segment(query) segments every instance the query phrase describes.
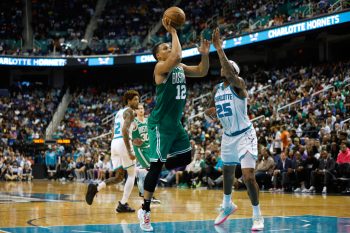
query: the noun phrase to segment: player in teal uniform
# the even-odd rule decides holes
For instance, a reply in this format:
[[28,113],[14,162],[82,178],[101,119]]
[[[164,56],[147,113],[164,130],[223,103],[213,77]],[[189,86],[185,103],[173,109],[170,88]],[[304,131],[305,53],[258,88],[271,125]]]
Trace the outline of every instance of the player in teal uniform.
[[176,30],[171,25],[169,19],[163,19],[163,25],[172,37],[172,44],[164,43],[157,44],[153,49],[153,54],[157,62],[154,71],[154,80],[156,84],[156,105],[149,117],[148,122],[148,129],[150,144],[150,169],[145,179],[144,190],[144,203],[142,207],[138,212],[138,217],[140,221],[140,228],[145,231],[153,231],[150,221],[150,207],[151,199],[159,178],[160,173],[164,164],[168,170],[178,167],[185,166],[191,162],[191,148],[188,136],[181,123],[182,117],[187,95],[186,77],[203,77],[207,75],[209,67],[209,49],[210,45],[209,41],[202,39],[198,51],[201,55],[201,61],[199,65],[195,66],[188,66],[181,63],[182,55],[182,50]]
[[215,220],[215,225],[219,225],[226,221],[229,216],[237,210],[237,206],[232,201],[232,187],[235,171],[235,164],[241,164],[242,174],[252,206],[253,212],[253,222],[252,231],[260,231],[264,229],[264,220],[261,213],[259,202],[259,188],[256,182],[254,170],[256,166],[256,162],[258,155],[257,138],[255,130],[247,114],[248,94],[244,79],[239,76],[240,70],[238,65],[233,61],[228,60],[223,50],[219,29],[217,28],[214,32],[212,38],[213,44],[217,51],[221,65],[221,76],[226,79],[214,88],[210,109],[206,110],[206,115],[213,115],[216,111],[217,118],[220,120],[223,130],[221,142],[221,158],[223,162],[223,188],[224,193],[219,215]]
[[134,90],[129,90],[124,93],[123,100],[125,107],[119,110],[115,115],[113,127],[113,135],[111,145],[111,159],[113,167],[115,171],[115,176],[108,179],[98,184],[89,184],[86,196],[86,202],[91,205],[97,193],[108,186],[121,182],[123,180],[125,172],[126,171],[128,175],[124,188],[123,197],[118,203],[116,210],[117,213],[130,212],[135,212],[135,210],[129,206],[127,202],[134,186],[134,183],[136,175],[135,159],[136,157],[132,149],[130,134],[131,130],[131,125],[135,118],[135,114],[134,110],[138,108],[139,102],[139,93]]

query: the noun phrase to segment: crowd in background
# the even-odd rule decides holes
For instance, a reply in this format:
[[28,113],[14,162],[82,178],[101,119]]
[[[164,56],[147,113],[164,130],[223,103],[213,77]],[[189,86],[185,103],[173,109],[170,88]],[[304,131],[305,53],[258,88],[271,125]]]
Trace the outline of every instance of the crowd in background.
[[[23,6],[20,1],[3,4],[0,19],[2,26],[0,30],[0,53],[11,55],[26,55],[43,56],[47,55],[60,56],[109,54],[129,54],[150,52],[154,44],[160,41],[170,41],[169,36],[163,27],[156,30],[154,35],[149,33],[161,19],[163,13],[169,6],[174,5],[173,1],[117,1],[108,1],[100,13],[96,12],[98,1],[67,0],[61,1],[48,0],[42,1],[32,0],[32,22],[33,36],[36,41],[31,49],[21,50],[23,43],[22,38],[24,21],[22,19]],[[182,0],[178,6],[186,12],[186,21],[183,27],[178,30],[180,40],[184,48],[196,46],[201,35],[210,40],[211,30],[218,25],[226,37],[232,37],[255,31],[301,20],[330,12],[336,9],[346,9],[350,7],[347,1],[341,1],[336,7],[332,8],[336,0],[295,0],[291,1],[287,0],[269,1],[265,0],[255,1],[198,0],[194,1]],[[92,37],[86,42],[85,34],[92,29]],[[89,23],[96,20],[96,27],[88,27]],[[8,40],[16,40],[21,42],[12,42]]]
[[[292,191],[308,193],[315,191],[347,191],[350,187],[348,181],[350,174],[350,121],[344,121],[350,117],[350,61],[322,64],[314,66],[292,66],[279,69],[259,70],[249,73],[242,66],[242,75],[247,81],[249,97],[249,116],[253,122],[257,133],[259,145],[259,158],[256,169],[256,176],[260,187],[272,191]],[[38,150],[28,159],[47,166],[48,177],[62,180],[91,181],[98,182],[110,176],[112,171],[109,155],[113,114],[122,107],[120,98],[127,87],[122,87],[112,90],[100,90],[95,88],[79,89],[73,91],[74,98],[68,107],[64,119],[53,136],[57,138],[71,138],[71,145],[52,145],[43,150]],[[163,170],[160,181],[161,185],[198,188],[202,187],[214,188],[222,186],[222,162],[220,158],[220,144],[222,129],[217,119],[210,122],[205,120],[202,112],[207,108],[212,89],[221,80],[213,79],[190,83],[188,97],[183,119],[184,126],[188,132],[193,149],[193,160],[190,165],[170,171]],[[26,94],[12,91],[10,96],[1,98],[2,106],[7,108],[6,115],[0,118],[1,132],[0,157],[2,170],[9,166],[21,166],[21,156],[28,157],[27,150],[16,150],[18,143],[23,137],[14,137],[17,133],[15,126],[22,130],[24,121],[27,128],[34,132],[38,124],[48,125],[49,117],[42,123],[41,115],[27,114],[28,109],[16,109],[8,102],[30,100],[34,106],[39,99],[42,107],[32,107],[34,111],[42,110],[44,116],[51,116],[55,108],[46,106],[57,106],[60,94],[57,90],[43,91],[33,90]],[[131,87],[140,91],[144,101],[147,115],[156,101],[149,86],[138,85]],[[236,169],[236,188],[243,186],[240,177],[240,169]],[[105,124],[102,120],[109,116],[111,120]],[[4,172],[0,178],[6,179]],[[34,96],[41,97],[35,100]]]

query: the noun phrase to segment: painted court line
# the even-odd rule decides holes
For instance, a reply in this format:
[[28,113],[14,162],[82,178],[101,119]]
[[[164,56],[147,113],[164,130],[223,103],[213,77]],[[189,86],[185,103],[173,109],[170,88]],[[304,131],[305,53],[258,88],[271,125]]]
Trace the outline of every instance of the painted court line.
[[291,231],[291,229],[278,229],[276,230],[270,230],[270,232],[274,232],[285,231]]
[[72,232],[80,232],[93,233],[101,233],[103,232],[90,231],[86,231],[76,230],[72,230]]
[[1,230],[0,230],[0,233],[12,233],[7,231]]

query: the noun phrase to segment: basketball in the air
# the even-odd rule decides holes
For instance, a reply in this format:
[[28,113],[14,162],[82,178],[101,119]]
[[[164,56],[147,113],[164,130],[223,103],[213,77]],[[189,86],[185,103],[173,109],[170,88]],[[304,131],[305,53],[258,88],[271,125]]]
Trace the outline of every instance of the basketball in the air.
[[175,27],[173,28],[178,28],[182,26],[185,22],[186,18],[184,11],[181,8],[177,7],[174,6],[167,9],[164,13],[163,18],[168,18],[171,22],[171,26]]

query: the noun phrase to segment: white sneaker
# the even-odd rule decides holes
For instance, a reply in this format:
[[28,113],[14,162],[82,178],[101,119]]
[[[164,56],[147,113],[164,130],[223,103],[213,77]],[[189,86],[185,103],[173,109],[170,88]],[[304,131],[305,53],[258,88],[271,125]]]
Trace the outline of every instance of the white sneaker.
[[215,225],[214,228],[216,232],[217,233],[227,233],[228,232],[224,227],[223,225]]
[[220,213],[219,214],[215,220],[214,224],[217,225],[221,224],[226,221],[226,219],[238,209],[236,205],[231,202],[230,206],[225,208],[221,207],[220,209]]
[[328,187],[324,186],[322,192],[322,194],[327,194],[327,188]]
[[262,231],[264,228],[264,218],[261,216],[254,216],[253,219],[253,225],[251,229],[253,231]]
[[308,193],[308,189],[304,188],[300,191],[303,193]]
[[151,202],[155,204],[161,204],[161,201],[158,199],[154,197],[152,197]]
[[299,193],[302,191],[301,188],[297,188],[293,191]]
[[153,230],[153,228],[150,222],[150,212],[146,212],[145,210],[141,209],[139,209],[138,212],[138,218],[140,222],[140,226],[141,230],[148,232],[154,231]]
[[312,193],[315,192],[315,187],[313,186],[311,186],[308,191],[308,192]]

